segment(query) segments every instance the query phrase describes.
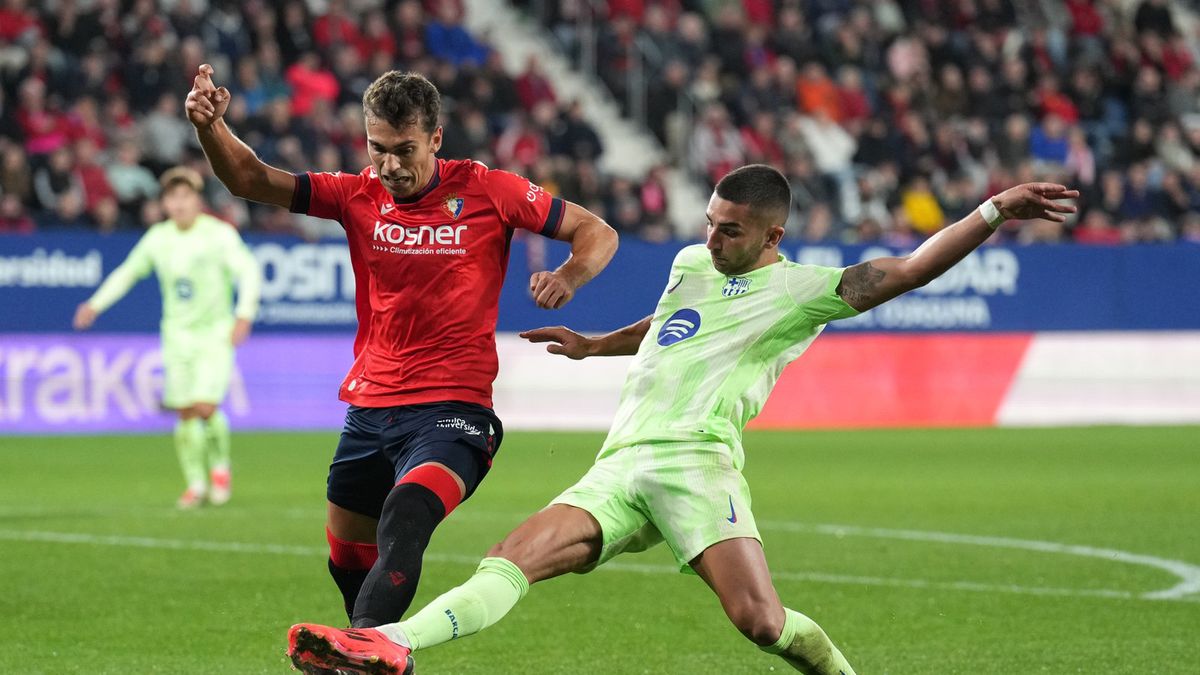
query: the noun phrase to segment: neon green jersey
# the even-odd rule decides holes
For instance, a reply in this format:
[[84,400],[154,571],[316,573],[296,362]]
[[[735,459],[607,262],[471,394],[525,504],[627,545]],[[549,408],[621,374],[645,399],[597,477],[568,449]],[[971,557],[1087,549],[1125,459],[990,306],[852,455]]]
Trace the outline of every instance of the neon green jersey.
[[615,421],[599,456],[630,445],[670,441],[712,442],[730,448],[735,469],[742,466],[741,432],[745,425],[761,410],[785,366],[805,351],[828,321],[858,314],[836,292],[843,269],[796,264],[783,260],[732,278],[714,269],[705,245],[685,247],[675,258],[666,289],[659,300],[650,329],[641,343],[627,376]]
[[87,303],[101,313],[126,294],[137,281],[154,272],[159,280],[163,304],[161,327],[165,341],[172,336],[225,331],[230,328],[235,314],[232,301],[234,280],[238,287],[237,318],[253,319],[257,311],[262,282],[259,265],[232,225],[206,214],[200,214],[190,228],[182,231],[171,219],[152,225],[122,263],[107,278]]

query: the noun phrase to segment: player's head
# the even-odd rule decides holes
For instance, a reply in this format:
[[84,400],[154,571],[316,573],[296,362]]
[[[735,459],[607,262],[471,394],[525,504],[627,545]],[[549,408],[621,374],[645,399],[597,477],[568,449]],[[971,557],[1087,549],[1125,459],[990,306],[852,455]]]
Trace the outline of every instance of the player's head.
[[204,186],[203,177],[196,171],[183,165],[164,172],[160,178],[162,205],[167,217],[183,228],[190,227],[203,208],[202,193]]
[[442,129],[438,124],[440,113],[440,95],[435,86],[420,74],[392,70],[382,75],[372,83],[362,97],[369,155],[373,166],[386,190],[395,198],[409,198],[426,186],[436,168],[435,154],[441,147]]
[[725,175],[716,186],[707,208],[707,244],[715,268],[728,276],[742,274],[775,261],[789,211],[791,198],[790,187],[785,177],[777,170],[769,166],[757,164],[740,167]]

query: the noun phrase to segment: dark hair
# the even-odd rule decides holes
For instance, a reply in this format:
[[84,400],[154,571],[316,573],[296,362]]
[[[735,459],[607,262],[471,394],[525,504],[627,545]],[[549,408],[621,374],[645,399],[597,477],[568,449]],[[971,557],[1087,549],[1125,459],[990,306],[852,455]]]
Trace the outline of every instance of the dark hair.
[[364,114],[372,115],[398,129],[417,124],[427,133],[431,133],[437,128],[441,109],[439,92],[429,80],[417,73],[392,70],[382,75],[373,82],[363,95]]
[[715,192],[720,198],[737,204],[750,205],[756,210],[771,220],[773,225],[781,225],[786,221],[791,202],[791,191],[789,183],[782,173],[773,167],[762,164],[753,164],[740,167],[726,174],[715,187]]

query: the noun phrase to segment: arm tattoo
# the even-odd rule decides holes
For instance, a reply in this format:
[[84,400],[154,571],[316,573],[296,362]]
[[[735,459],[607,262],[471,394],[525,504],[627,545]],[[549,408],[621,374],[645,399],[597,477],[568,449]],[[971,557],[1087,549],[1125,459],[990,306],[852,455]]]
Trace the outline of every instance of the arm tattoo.
[[877,298],[877,287],[887,274],[883,271],[875,267],[869,261],[847,268],[837,289],[838,294],[849,304],[855,307],[866,304],[874,304]]

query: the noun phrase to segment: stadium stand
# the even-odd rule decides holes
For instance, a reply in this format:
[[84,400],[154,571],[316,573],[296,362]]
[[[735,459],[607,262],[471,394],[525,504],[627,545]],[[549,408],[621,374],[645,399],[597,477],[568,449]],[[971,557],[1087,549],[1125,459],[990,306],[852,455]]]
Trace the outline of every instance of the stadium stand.
[[[662,141],[673,161],[706,185],[733,165],[761,160],[786,169],[796,197],[788,234],[805,241],[910,245],[959,217],[1002,186],[1039,177],[1083,188],[1082,215],[1064,226],[1047,223],[1005,229],[1002,240],[1018,243],[1074,241],[1089,244],[1200,240],[1200,48],[1192,5],[1154,0],[962,0],[748,0],[721,3],[690,0],[520,0],[515,4],[539,22],[582,71],[605,84],[624,110]],[[463,27],[463,2],[348,0],[267,2],[219,0],[4,0],[0,8],[0,231],[25,232],[48,228],[135,229],[160,218],[153,176],[179,161],[207,171],[180,107],[198,63],[209,60],[235,95],[228,120],[264,159],[287,169],[354,170],[366,164],[357,100],[372,78],[390,68],[415,69],[432,78],[445,95],[446,157],[471,157],[530,176],[560,195],[593,209],[624,233],[655,240],[699,235],[697,224],[669,222],[667,166],[633,178],[604,174],[596,163],[605,146],[576,101],[564,100],[533,58],[519,71],[507,71],[488,42]],[[234,201],[210,175],[207,197],[219,214],[244,228],[316,237],[339,233],[337,225]]]
[[533,62],[524,72],[506,73],[490,45],[462,28],[462,4],[450,2],[327,2],[318,13],[302,0],[281,3],[184,0],[170,2],[62,1],[41,3],[4,0],[0,18],[0,231],[29,232],[37,229],[79,227],[107,231],[137,228],[160,219],[154,176],[173,164],[185,162],[208,176],[208,199],[222,216],[244,228],[272,232],[293,232],[310,238],[341,234],[338,225],[233,200],[209,173],[181,107],[199,62],[213,62],[220,80],[235,94],[228,119],[238,133],[267,161],[289,170],[355,170],[367,164],[361,128],[360,94],[377,75],[391,68],[414,69],[430,77],[444,93],[445,158],[469,157],[530,176],[558,194],[604,214],[628,234],[665,238],[665,192],[658,172],[640,181],[603,175],[595,164],[603,145],[573,100],[561,100]]
[[618,0],[526,1],[521,6],[548,29],[582,69],[592,67],[630,114],[638,117],[708,185],[732,165],[761,160],[785,167],[794,188],[797,208],[788,232],[809,242],[882,242],[907,245],[952,222],[1002,186],[1036,178],[1066,182],[1083,189],[1082,216],[1063,227],[1045,223],[1006,230],[1004,239],[1017,243],[1076,241],[1091,244],[1200,240],[1200,77],[1195,3],[1169,3],[1164,0],[962,0],[744,0],[729,2]]

